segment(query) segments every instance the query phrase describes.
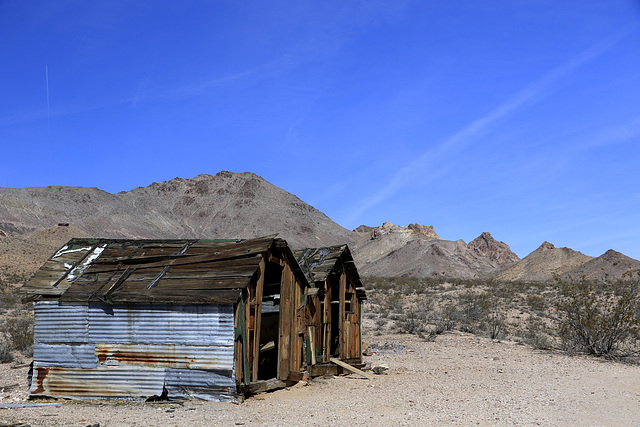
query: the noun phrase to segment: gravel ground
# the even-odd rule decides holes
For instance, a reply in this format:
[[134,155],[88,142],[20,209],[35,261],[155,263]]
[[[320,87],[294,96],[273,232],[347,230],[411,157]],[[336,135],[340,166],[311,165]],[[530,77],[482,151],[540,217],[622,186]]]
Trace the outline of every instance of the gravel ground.
[[[640,426],[640,368],[586,357],[573,357],[536,351],[514,343],[493,341],[466,334],[453,333],[439,336],[435,342],[426,342],[409,335],[364,336],[364,340],[376,352],[365,360],[375,365],[386,364],[390,369],[388,375],[377,375],[370,381],[354,374],[336,377],[321,377],[286,389],[255,396],[238,405],[191,401],[179,403],[134,403],[115,401],[65,402],[59,407],[0,408],[0,425],[23,423],[35,426],[88,426],[143,426],[280,425],[454,425]],[[3,364],[0,368],[0,405],[26,403],[26,368],[13,369]]]

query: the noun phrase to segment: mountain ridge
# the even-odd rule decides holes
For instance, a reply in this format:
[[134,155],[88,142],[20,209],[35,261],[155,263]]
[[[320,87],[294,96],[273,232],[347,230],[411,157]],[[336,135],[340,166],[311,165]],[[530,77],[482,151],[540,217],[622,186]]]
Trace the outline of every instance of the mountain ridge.
[[[479,278],[491,277],[506,280],[549,281],[556,276],[565,274],[593,259],[568,248],[556,248],[547,241],[522,260],[505,243],[495,240],[489,232],[484,232],[468,244],[462,240],[452,241],[441,239],[432,225],[411,224],[403,227],[386,222],[377,227],[362,225],[354,230],[348,230],[333,221],[320,211],[251,172],[238,173],[222,171],[215,175],[201,174],[191,178],[176,178],[113,194],[97,188],[52,186],[17,189],[0,187],[0,243],[4,243],[3,252],[11,251],[5,246],[15,238],[24,252],[30,238],[35,246],[44,244],[37,233],[50,229],[51,242],[45,247],[64,244],[65,230],[73,230],[84,236],[133,239],[142,238],[251,238],[274,234],[287,240],[293,248],[314,247],[348,243],[362,275]],[[587,264],[586,269],[573,274],[596,276],[590,269],[609,269],[617,275],[623,274],[623,264],[628,270],[637,264],[626,261],[621,265],[605,260],[599,263]],[[37,258],[43,256],[41,250],[26,250]]]

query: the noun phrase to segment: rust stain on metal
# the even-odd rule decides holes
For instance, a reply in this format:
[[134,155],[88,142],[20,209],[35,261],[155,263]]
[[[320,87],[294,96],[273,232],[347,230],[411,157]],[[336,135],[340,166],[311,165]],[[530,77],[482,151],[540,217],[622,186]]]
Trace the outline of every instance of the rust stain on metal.
[[37,367],[36,370],[37,374],[36,375],[36,390],[32,393],[35,394],[44,393],[45,390],[44,385],[44,381],[47,377],[49,373],[50,368],[44,367]]
[[191,368],[192,364],[211,363],[221,363],[222,361],[211,358],[198,362],[197,357],[176,354],[175,351],[164,353],[160,351],[153,353],[151,349],[141,350],[140,348],[128,349],[119,348],[103,344],[99,344],[96,348],[95,354],[100,364],[104,364],[108,361],[113,362],[118,365],[124,364],[135,365],[145,365],[152,366],[161,365],[169,367],[182,367]]
[[108,355],[108,354],[111,349],[111,348],[105,345],[100,346],[96,348],[96,349],[95,353],[99,363],[102,364],[106,362]]

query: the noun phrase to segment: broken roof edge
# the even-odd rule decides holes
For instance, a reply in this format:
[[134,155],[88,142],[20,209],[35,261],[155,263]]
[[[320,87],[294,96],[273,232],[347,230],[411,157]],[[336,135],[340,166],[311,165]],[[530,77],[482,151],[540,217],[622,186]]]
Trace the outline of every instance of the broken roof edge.
[[[113,269],[117,265],[142,263],[146,266],[166,265],[198,263],[204,261],[197,258],[206,258],[210,261],[240,260],[260,255],[266,258],[266,252],[276,249],[287,262],[304,287],[310,287],[309,282],[302,271],[286,241],[280,238],[275,238],[276,234],[252,239],[122,239],[100,238],[72,238],[51,256],[29,280],[20,289],[25,294],[23,301],[46,299],[61,300],[72,286],[74,281],[84,274],[85,270],[89,270],[87,274],[102,266]],[[178,253],[171,253],[131,259],[132,254],[128,257],[113,257],[101,263],[101,255],[104,250],[113,244],[125,247],[137,247],[145,249],[157,246],[159,247],[184,246]],[[165,298],[140,295],[136,297],[129,295],[130,302],[151,301],[162,301],[167,302]],[[209,248],[217,251],[207,256],[187,252],[187,248],[198,249]],[[235,245],[248,246],[246,253],[235,253]],[[217,297],[212,296],[196,299],[214,302]],[[78,296],[67,298],[72,303],[81,302]],[[257,264],[256,269],[246,280],[245,288],[257,271]],[[93,299],[87,294],[88,299],[81,298],[85,303]],[[219,289],[204,292],[215,294]],[[237,283],[231,288],[238,288]],[[183,305],[189,301],[182,300]],[[222,299],[228,302],[228,297]]]
[[[294,255],[307,279],[315,283],[319,283],[324,282],[329,274],[335,270],[338,259],[342,261],[346,273],[356,289],[359,300],[366,300],[366,294],[362,283],[353,257],[347,244],[340,244],[331,246],[312,248],[305,248],[294,251]],[[313,273],[318,268],[323,268],[322,272]],[[312,260],[316,255],[320,255],[318,259]]]

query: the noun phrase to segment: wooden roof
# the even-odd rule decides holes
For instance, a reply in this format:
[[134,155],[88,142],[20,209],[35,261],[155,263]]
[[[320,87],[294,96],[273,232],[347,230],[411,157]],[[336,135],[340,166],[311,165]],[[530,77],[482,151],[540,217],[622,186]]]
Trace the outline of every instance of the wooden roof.
[[29,298],[37,299],[46,298],[58,299],[62,303],[83,303],[95,301],[111,302],[214,303],[229,303],[237,301],[242,289],[247,287],[258,268],[260,261],[269,250],[273,255],[288,258],[293,269],[305,280],[285,240],[270,237],[248,240],[134,240],[112,239],[72,239],[51,257],[23,288]]
[[358,298],[363,299],[367,298],[356,267],[353,258],[347,245],[337,245],[328,247],[310,248],[299,250],[293,252],[294,256],[300,267],[310,283],[323,283],[332,272],[339,272],[344,270],[358,292]]

